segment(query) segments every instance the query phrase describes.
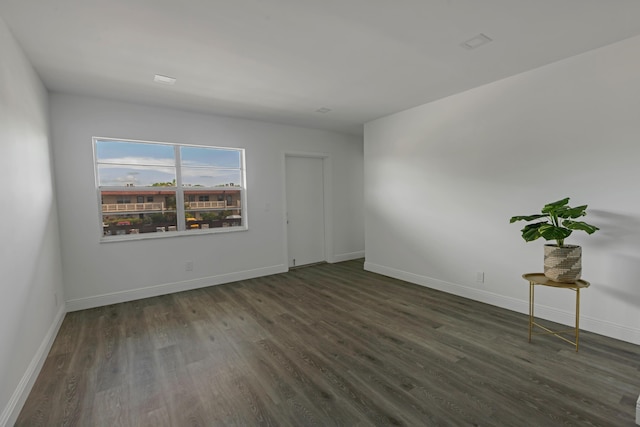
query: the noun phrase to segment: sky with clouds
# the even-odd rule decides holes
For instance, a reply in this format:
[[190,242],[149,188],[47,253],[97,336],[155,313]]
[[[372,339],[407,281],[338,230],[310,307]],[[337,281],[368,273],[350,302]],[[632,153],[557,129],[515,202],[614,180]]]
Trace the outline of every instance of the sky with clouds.
[[[139,187],[150,186],[154,183],[163,182],[171,182],[176,178],[174,146],[165,144],[129,142],[106,140],[96,140],[96,157],[98,165],[99,186],[123,186],[130,184]],[[181,165],[183,185],[212,187],[232,183],[237,185],[241,183],[242,176],[241,165],[241,150],[192,146],[180,146]]]

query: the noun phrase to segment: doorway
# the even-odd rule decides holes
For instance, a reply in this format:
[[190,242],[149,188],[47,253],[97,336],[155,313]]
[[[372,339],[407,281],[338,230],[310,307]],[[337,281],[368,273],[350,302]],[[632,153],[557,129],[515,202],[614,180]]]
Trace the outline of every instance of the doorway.
[[325,195],[325,158],[319,157],[285,155],[286,219],[288,267],[294,267],[326,261]]

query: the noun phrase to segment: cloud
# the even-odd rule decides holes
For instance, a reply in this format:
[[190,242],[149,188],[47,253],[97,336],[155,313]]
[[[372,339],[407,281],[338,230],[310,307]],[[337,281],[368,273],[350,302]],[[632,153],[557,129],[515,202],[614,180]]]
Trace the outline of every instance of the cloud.
[[103,164],[113,166],[117,166],[128,167],[136,165],[141,166],[151,167],[162,166],[167,166],[174,167],[175,163],[174,159],[168,158],[142,157],[131,156],[127,156],[127,157],[98,159],[98,164]]

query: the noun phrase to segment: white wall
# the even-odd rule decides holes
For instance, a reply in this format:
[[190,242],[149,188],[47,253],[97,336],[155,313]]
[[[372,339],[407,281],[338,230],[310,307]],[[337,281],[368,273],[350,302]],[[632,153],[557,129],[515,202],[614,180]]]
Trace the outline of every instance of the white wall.
[[[0,18],[0,180],[5,190],[0,214],[0,426],[13,424],[46,355],[64,314],[58,227],[50,157],[49,130],[46,90],[4,23]],[[55,294],[59,299],[56,306]]]
[[[363,198],[363,146],[361,138],[334,133],[252,121],[234,119],[70,95],[51,94],[51,103],[54,152],[62,241],[63,267],[68,310],[72,310],[251,277],[286,271],[287,263],[284,257],[283,158],[285,151],[329,153],[332,162],[333,254],[337,260],[364,254]],[[134,241],[99,243],[100,228],[93,167],[92,136],[239,147],[246,150],[249,231]],[[185,272],[185,261],[194,261],[194,271]]]
[[[640,38],[637,37],[368,123],[365,127],[365,155],[366,269],[527,313],[527,285],[520,274],[542,270],[543,240],[525,244],[518,233],[524,223],[508,224],[511,216],[537,213],[544,204],[569,196],[572,204],[589,204],[587,221],[602,228],[592,236],[576,231],[566,242],[583,245],[583,278],[591,282],[591,287],[582,293],[582,328],[640,344],[640,78]],[[573,293],[542,288],[536,295],[538,315],[570,324],[573,311]],[[475,283],[478,271],[486,272],[486,283]]]

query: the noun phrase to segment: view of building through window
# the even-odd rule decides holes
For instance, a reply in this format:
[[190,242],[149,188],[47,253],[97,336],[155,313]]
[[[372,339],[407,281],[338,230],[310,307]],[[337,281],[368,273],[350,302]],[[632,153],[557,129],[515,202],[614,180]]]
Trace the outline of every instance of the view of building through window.
[[103,237],[149,233],[189,231],[231,227],[244,228],[242,213],[244,190],[244,150],[240,149],[94,138],[96,177],[99,194]]

